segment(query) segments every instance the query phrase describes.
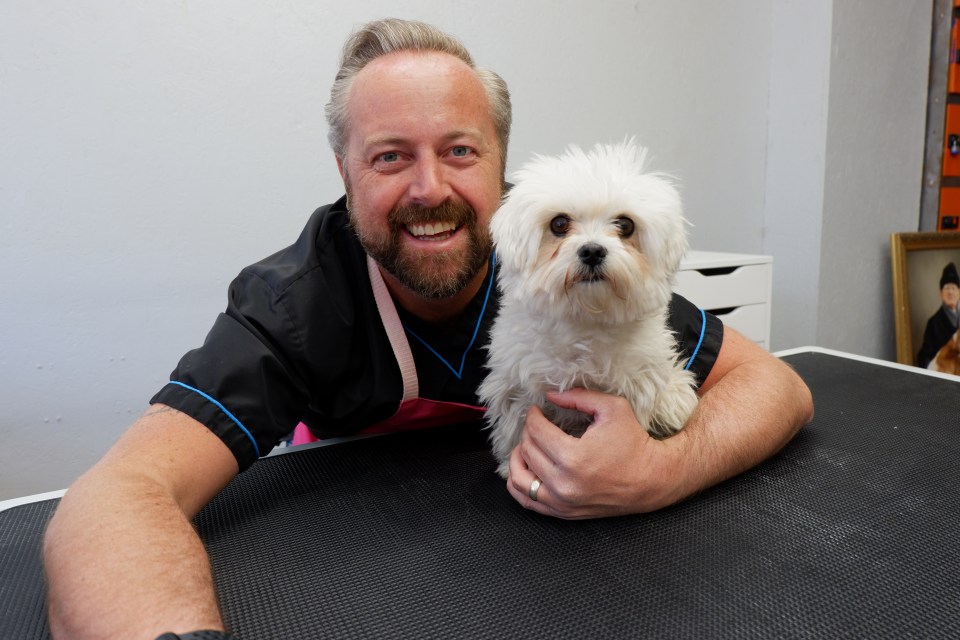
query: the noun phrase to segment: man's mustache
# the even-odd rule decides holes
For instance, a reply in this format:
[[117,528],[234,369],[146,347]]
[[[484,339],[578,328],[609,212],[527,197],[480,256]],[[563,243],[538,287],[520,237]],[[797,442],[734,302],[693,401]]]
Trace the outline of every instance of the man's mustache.
[[388,216],[388,223],[395,229],[409,225],[423,224],[433,222],[450,222],[458,227],[465,226],[475,226],[477,217],[472,207],[462,202],[447,201],[435,207],[425,207],[417,205],[402,205],[393,209]]

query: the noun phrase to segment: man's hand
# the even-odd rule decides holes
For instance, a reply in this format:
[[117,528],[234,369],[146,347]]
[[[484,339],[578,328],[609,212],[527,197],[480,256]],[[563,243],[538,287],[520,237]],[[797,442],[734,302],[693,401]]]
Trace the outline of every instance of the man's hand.
[[[598,517],[653,510],[677,500],[675,483],[671,477],[682,473],[682,458],[670,442],[653,439],[637,421],[629,404],[624,398],[582,389],[575,389],[562,393],[548,393],[548,400],[563,408],[575,409],[594,417],[593,423],[580,438],[568,435],[546,418],[538,406],[530,410],[520,444],[511,452],[508,490],[524,506],[542,513],[569,519]],[[536,502],[529,497],[530,486],[537,477],[541,482]]]
[[[715,366],[701,388],[701,402],[683,430],[668,439],[655,440],[638,423],[626,399],[581,389],[547,395],[550,402],[595,416],[593,423],[580,438],[570,436],[548,421],[538,406],[530,409],[520,443],[511,454],[508,490],[521,505],[538,512],[568,519],[590,518],[652,511],[677,502],[756,465],[783,447],[812,416],[813,406],[809,390],[791,368],[728,328]],[[534,479],[541,481],[535,502],[529,494]]]

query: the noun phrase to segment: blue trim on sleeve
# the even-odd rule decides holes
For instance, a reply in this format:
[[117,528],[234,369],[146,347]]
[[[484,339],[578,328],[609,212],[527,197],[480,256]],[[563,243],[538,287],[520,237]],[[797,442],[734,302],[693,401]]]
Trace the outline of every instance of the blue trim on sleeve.
[[261,457],[260,451],[256,441],[249,431],[227,408],[218,401],[209,395],[195,388],[181,382],[172,380],[168,383],[180,386],[199,395],[216,406],[235,423],[250,440],[253,445],[257,458]]
[[701,315],[701,329],[699,339],[692,355],[685,366],[683,370],[689,370],[696,358],[703,343],[705,336],[707,323],[705,311],[701,308],[698,308]]

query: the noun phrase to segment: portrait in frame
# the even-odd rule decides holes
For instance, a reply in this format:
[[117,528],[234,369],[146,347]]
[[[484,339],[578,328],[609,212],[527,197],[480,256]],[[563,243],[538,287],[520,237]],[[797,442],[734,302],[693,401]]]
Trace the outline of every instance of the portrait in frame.
[[[941,297],[941,283],[954,281],[955,269],[960,269],[960,232],[906,232],[891,234],[890,242],[893,285],[897,361],[902,364],[917,366],[927,366],[918,360],[918,354],[924,343],[924,336],[928,322],[938,322],[932,317],[939,313],[944,303]],[[953,263],[954,270],[947,266]]]

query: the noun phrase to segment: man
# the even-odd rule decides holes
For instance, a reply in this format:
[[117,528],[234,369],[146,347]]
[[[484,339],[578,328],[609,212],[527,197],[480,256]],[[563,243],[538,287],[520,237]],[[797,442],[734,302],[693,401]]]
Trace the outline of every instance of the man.
[[[218,318],[203,347],[186,355],[150,407],[101,461],[70,488],[51,523],[45,545],[51,627],[56,637],[153,638],[162,633],[222,628],[206,555],[189,521],[238,473],[301,420],[317,435],[353,434],[367,427],[388,428],[426,408],[430,425],[474,415],[487,329],[496,305],[487,225],[501,198],[510,121],[509,96],[497,75],[475,68],[462,44],[426,25],[392,20],[369,24],[348,41],[327,110],[331,141],[348,198],[315,212],[297,244],[244,271],[231,286],[228,311]],[[696,355],[702,400],[695,416],[680,435],[663,441],[650,439],[623,399],[578,389],[554,397],[555,403],[593,414],[596,422],[580,440],[564,435],[537,410],[531,411],[521,444],[513,451],[508,490],[523,505],[538,512],[570,519],[654,510],[673,503],[752,466],[781,448],[813,413],[809,392],[793,371],[713,318],[702,324],[700,312],[676,298],[673,316],[686,356]]]
[[960,276],[954,263],[950,262],[944,267],[940,281],[940,291],[941,305],[937,312],[930,317],[926,325],[920,350],[917,355],[917,367],[928,368],[940,348],[944,346],[958,329],[958,303],[960,303]]

